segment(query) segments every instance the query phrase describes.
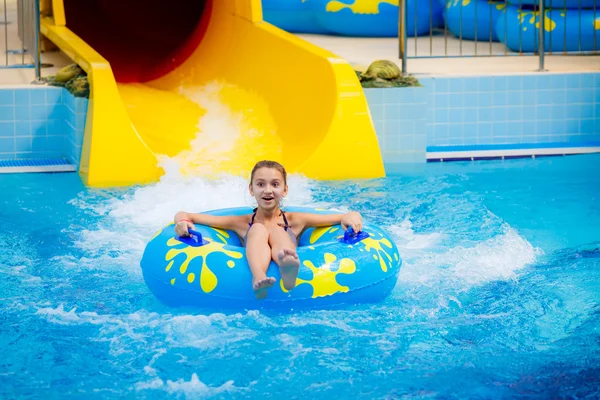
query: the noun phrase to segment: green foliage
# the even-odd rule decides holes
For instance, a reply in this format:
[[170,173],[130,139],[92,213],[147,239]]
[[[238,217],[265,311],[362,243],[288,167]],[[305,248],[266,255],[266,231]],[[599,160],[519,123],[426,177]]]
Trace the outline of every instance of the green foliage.
[[90,90],[87,74],[76,64],[71,64],[59,70],[55,76],[43,77],[41,80],[47,84],[53,86],[64,87],[76,97],[82,97],[89,98]]
[[420,87],[422,86],[416,78],[411,76],[402,76],[399,68],[392,61],[380,60],[372,63],[364,73],[355,70],[363,88],[380,88],[403,87]]

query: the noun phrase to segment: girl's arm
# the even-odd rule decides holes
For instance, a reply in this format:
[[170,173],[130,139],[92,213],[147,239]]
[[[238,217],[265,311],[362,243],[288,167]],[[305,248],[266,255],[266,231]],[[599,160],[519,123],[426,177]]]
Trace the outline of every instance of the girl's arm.
[[362,229],[362,217],[360,213],[353,211],[351,211],[345,214],[323,214],[301,213],[293,213],[293,218],[294,224],[300,228],[299,233],[310,227],[323,227],[341,224],[344,231],[350,227],[356,232],[360,232]]
[[205,214],[193,213],[188,213],[181,211],[175,214],[174,219],[176,233],[180,236],[189,236],[188,229],[195,229],[194,224],[198,224],[210,226],[215,228],[235,231],[237,233],[247,225],[248,216],[244,215],[240,216],[214,216]]

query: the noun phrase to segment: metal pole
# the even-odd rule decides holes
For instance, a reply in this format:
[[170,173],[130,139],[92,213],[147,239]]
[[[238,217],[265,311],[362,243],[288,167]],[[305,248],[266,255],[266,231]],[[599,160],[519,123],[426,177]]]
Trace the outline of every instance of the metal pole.
[[418,2],[415,2],[414,5],[414,37],[413,35],[415,47],[414,48],[414,53],[416,57],[418,54],[418,39],[417,41],[418,35],[418,29],[417,31],[418,25],[418,19],[417,21],[418,15]]
[[545,12],[545,3],[544,5],[545,0],[540,0],[540,4],[539,11],[540,9],[539,25],[540,23],[539,32],[539,41],[538,45],[539,57],[539,67],[538,71],[543,72],[545,71],[544,67],[545,45],[545,36],[544,32],[546,19]]
[[35,29],[34,38],[34,45],[33,54],[34,58],[35,70],[36,82],[39,82],[41,79],[41,60],[40,37],[40,0],[34,0],[34,31]]
[[[523,29],[519,29],[519,54],[522,54],[523,52],[523,38],[522,40],[523,33],[522,35]],[[523,10],[523,7],[522,0],[519,0],[519,10]],[[521,18],[523,18],[522,16]],[[524,19],[523,20],[524,22]]]
[[474,47],[474,56],[478,56],[478,45],[477,41],[478,29],[477,20],[478,22],[478,6],[479,2],[477,0],[474,4],[475,12],[475,17],[473,22],[474,26],[474,41],[473,39]]
[[429,12],[430,20],[430,29],[429,33],[430,49],[430,56],[433,55],[433,8],[434,10],[433,1],[435,0],[430,0]]
[[8,31],[7,26],[8,28],[7,11],[7,5],[6,0],[4,0],[3,4],[4,6],[4,18],[5,38],[5,65],[8,66]]
[[[578,28],[579,28],[578,44],[578,48],[579,52],[582,52],[582,42],[581,37],[582,39],[582,34],[581,30],[582,26],[581,18],[582,14],[582,9],[581,0],[579,0],[578,3],[578,10],[579,24]],[[594,39],[596,35],[594,33]],[[595,18],[594,21],[596,21]],[[595,6],[595,1],[594,4]]]
[[459,55],[462,56],[463,54],[462,50],[463,48],[463,36],[462,32],[463,22],[463,1],[459,3],[460,8],[459,27]]
[[[493,31],[494,29],[493,24],[490,23],[490,26],[488,34],[489,34],[489,54],[492,55],[493,53]],[[489,20],[492,21],[493,19],[493,8],[495,5],[491,3],[488,3],[489,7]],[[503,12],[506,12],[505,8],[504,10],[503,8]]]
[[402,61],[402,72],[403,76],[408,76],[407,67],[407,56],[406,52],[407,38],[406,28],[405,24],[406,18],[406,0],[400,0],[399,3],[398,33],[399,41],[399,57]]
[[[508,48],[507,43],[508,39],[507,28],[508,24],[507,19],[507,9],[505,8],[503,13],[504,23],[504,56],[507,56],[508,54]],[[524,20],[521,20],[520,24],[522,24]],[[506,8],[506,3],[505,6]]]
[[[597,40],[596,37],[598,35],[594,35],[593,37],[594,49],[594,53],[598,50],[596,40]],[[593,20],[595,21],[597,20],[596,15],[596,4],[598,3],[594,3],[593,12]]]
[[19,33],[21,40],[21,64],[24,65],[25,63],[25,45],[26,39],[28,35],[25,34],[25,30],[24,21],[26,18],[28,13],[25,6],[28,5],[23,1],[18,1],[18,12],[19,18],[18,25]]

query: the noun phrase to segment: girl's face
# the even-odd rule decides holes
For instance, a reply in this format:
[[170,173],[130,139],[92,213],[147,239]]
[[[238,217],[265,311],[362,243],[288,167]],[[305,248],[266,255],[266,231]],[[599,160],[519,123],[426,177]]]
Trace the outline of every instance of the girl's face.
[[281,199],[287,195],[288,188],[284,181],[283,175],[277,169],[264,167],[256,170],[254,176],[253,180],[249,188],[250,192],[256,199],[259,207],[264,209],[271,210],[279,206]]

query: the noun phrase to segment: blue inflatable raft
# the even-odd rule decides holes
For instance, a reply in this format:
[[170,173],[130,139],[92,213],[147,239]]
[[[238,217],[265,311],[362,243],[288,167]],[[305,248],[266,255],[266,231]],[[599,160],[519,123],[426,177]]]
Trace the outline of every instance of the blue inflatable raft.
[[329,32],[326,28],[322,27],[316,17],[314,10],[314,0],[305,1],[299,0],[262,0],[263,19],[281,29],[294,33],[325,34]]
[[[314,308],[329,308],[343,305],[378,302],[390,294],[396,283],[401,265],[401,259],[397,247],[388,235],[378,227],[365,221],[362,232],[355,236],[338,226],[308,229],[300,235],[297,252],[301,263],[296,288],[290,291],[283,289],[279,269],[273,261],[266,274],[277,279],[275,286],[269,290],[267,298],[261,301],[255,299],[251,286],[252,278],[243,247],[238,236],[233,232],[196,224],[196,234],[187,238],[176,237],[173,223],[158,231],[147,245],[141,261],[141,267],[146,284],[154,295],[162,302],[169,306],[178,307],[187,306],[214,310],[227,309],[239,310],[264,308],[285,309]],[[242,215],[253,213],[251,208],[241,207],[205,212],[214,215]],[[333,212],[308,208],[287,207],[285,211],[328,213]]]
[[[398,0],[262,0],[264,20],[280,28],[293,33],[326,33],[337,35],[359,37],[398,37]],[[406,14],[406,29],[408,37],[419,36],[428,34],[432,28],[443,27],[443,4],[436,0],[408,0]]]
[[[316,0],[315,5],[316,18],[324,28],[336,34],[347,36],[366,37],[398,37],[398,20],[399,14],[398,1],[375,1],[369,0],[365,1],[345,0]],[[406,13],[406,32],[408,37],[414,37],[429,34],[431,29],[443,26],[443,6],[437,1],[407,0]]]
[[[594,13],[594,10],[573,10],[551,9],[546,11],[546,21],[544,25],[544,45],[545,51],[559,52],[588,51],[600,49],[600,13]],[[501,41],[505,42],[509,49],[516,52],[538,52],[540,13],[524,9],[520,9],[516,6],[507,6],[506,11],[506,18],[499,18],[496,23],[496,31]]]
[[467,2],[460,0],[448,0],[445,8],[444,15],[447,28],[452,34],[458,38],[469,40],[486,41],[498,41],[498,36],[495,30],[496,22],[502,15],[506,6],[504,2],[496,2],[485,0],[475,0]]
[[[595,6],[600,12],[600,0],[545,0],[544,4],[547,9],[576,9],[580,8],[585,9],[593,9]],[[508,0],[505,2],[518,6],[539,6],[541,0]]]

